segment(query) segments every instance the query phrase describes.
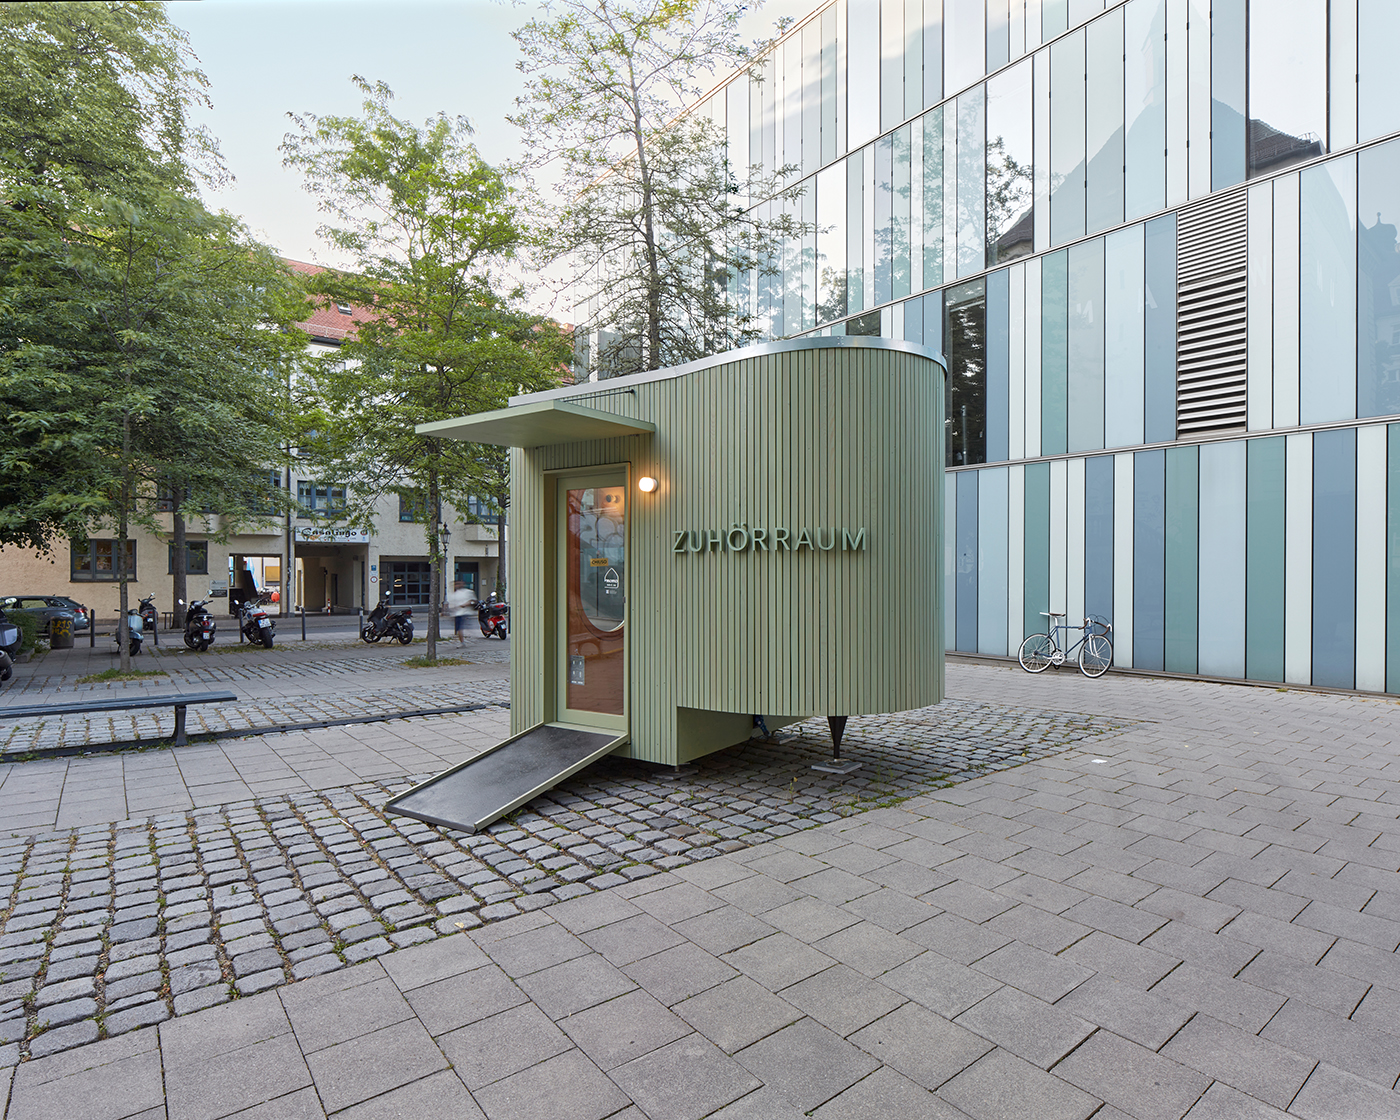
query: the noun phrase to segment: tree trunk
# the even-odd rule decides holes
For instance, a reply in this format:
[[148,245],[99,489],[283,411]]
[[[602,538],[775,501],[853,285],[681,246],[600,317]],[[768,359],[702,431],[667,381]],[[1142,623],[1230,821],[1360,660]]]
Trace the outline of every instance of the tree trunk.
[[130,462],[130,416],[128,411],[123,417],[123,477],[120,496],[119,531],[116,547],[117,553],[115,560],[119,585],[119,603],[117,633],[120,672],[126,673],[131,671],[130,640],[128,621],[128,606],[129,602],[127,562],[128,512],[132,494]]
[[176,488],[174,492],[173,533],[173,547],[172,608],[173,628],[178,632],[183,631],[188,594],[187,587],[187,553],[186,524],[180,511],[184,495],[183,488]]
[[437,658],[437,645],[443,596],[443,559],[439,526],[441,522],[441,499],[435,454],[434,461],[430,467],[428,477],[429,487],[425,512],[431,511],[431,524],[426,528],[431,558],[430,602],[426,641],[426,658],[431,662]]

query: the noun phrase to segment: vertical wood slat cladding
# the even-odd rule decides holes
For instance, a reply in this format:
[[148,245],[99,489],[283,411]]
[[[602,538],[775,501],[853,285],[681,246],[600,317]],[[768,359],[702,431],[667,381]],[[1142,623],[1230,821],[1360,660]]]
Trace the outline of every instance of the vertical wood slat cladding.
[[[509,558],[513,602],[512,731],[554,718],[553,617],[553,471],[619,464],[629,465],[628,625],[629,720],[634,758],[675,763],[679,708],[776,717],[901,711],[937,702],[943,697],[942,572],[941,555],[944,374],[929,357],[872,339],[869,345],[807,346],[771,351],[656,380],[599,382],[597,390],[568,395],[571,402],[657,424],[655,434],[512,451],[512,537]],[[794,545],[801,528],[836,533],[832,550],[672,552],[676,530],[725,532],[738,523],[749,529],[787,527]],[[843,550],[841,531],[866,529],[865,550]],[[653,494],[637,492],[634,481],[645,474],[661,480]]]

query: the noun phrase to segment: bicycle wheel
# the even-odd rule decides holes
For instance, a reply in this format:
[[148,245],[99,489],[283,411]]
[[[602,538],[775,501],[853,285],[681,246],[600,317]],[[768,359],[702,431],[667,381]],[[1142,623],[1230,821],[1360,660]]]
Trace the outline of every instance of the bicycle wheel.
[[1054,643],[1048,634],[1038,633],[1027,637],[1020,646],[1017,659],[1024,670],[1031,673],[1042,672],[1052,664],[1052,655],[1055,649]]
[[1081,672],[1087,677],[1094,678],[1101,677],[1111,664],[1113,653],[1111,641],[1103,634],[1089,634],[1079,648],[1078,661]]

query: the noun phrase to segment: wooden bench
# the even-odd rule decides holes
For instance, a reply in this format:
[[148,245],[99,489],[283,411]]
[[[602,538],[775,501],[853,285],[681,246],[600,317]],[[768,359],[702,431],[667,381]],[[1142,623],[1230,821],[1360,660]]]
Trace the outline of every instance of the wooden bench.
[[43,717],[55,715],[82,714],[115,710],[138,710],[173,706],[175,715],[175,728],[174,745],[179,746],[187,745],[186,726],[186,710],[188,705],[228,702],[237,702],[237,695],[229,691],[217,691],[157,696],[115,696],[105,699],[62,703],[27,705],[0,705],[0,719],[13,719]]

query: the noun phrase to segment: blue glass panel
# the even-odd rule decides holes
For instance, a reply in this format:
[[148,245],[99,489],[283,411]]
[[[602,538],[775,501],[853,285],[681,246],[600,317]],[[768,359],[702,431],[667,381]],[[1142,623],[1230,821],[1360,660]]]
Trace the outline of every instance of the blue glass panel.
[[930,107],[943,98],[943,0],[924,0],[923,29],[923,56],[924,60],[923,79],[923,106]]
[[904,313],[904,340],[920,346],[924,345],[924,297],[920,296],[906,301],[903,305]]
[[1284,680],[1285,526],[1285,439],[1281,436],[1249,441],[1247,468],[1246,585],[1246,676],[1253,679],[1280,681]]
[[1300,421],[1306,425],[1356,417],[1356,290],[1357,256],[1356,221],[1356,156],[1343,156],[1300,172],[1301,233],[1300,238]]
[[910,237],[911,209],[911,124],[906,124],[891,135],[893,156],[890,227],[892,299],[903,299],[912,293]]
[[1130,0],[1124,9],[1126,59],[1125,82],[1125,214],[1130,219],[1164,209],[1166,198],[1166,0]]
[[1104,447],[1105,379],[1104,372],[1105,341],[1104,326],[1104,240],[1096,238],[1073,246],[1069,249],[1068,388],[1068,451],[1099,449]]
[[1205,675],[1236,678],[1245,673],[1246,585],[1246,446],[1243,440],[1205,443],[1199,449],[1200,480],[1199,533],[1199,671]]
[[1387,495],[1387,676],[1386,691],[1392,693],[1400,693],[1400,424],[1389,424],[1388,428]]
[[1085,465],[1085,574],[1084,601],[1086,614],[1113,622],[1114,560],[1114,459],[1110,456],[1095,456],[1087,459]]
[[893,135],[884,135],[874,144],[875,176],[874,219],[875,227],[875,249],[873,305],[880,305],[893,299],[892,278],[893,234],[892,227],[893,153]]
[[1197,655],[1199,607],[1199,523],[1198,519],[1199,477],[1198,447],[1167,448],[1166,458],[1165,659],[1165,667],[1169,672],[1196,673],[1198,664]]
[[880,114],[881,130],[892,129],[904,119],[905,40],[904,31],[904,0],[881,0],[880,8],[881,75],[880,88],[881,109]]
[[1400,238],[1400,141],[1392,141],[1358,153],[1359,228],[1358,232],[1357,323],[1358,337],[1358,415],[1366,417],[1400,414],[1400,301]]
[[957,472],[957,502],[956,583],[957,605],[957,646],[958,650],[973,651],[977,649],[978,534],[978,471]]
[[1050,48],[1051,70],[1050,127],[1051,162],[1051,243],[1057,245],[1081,236],[1085,233],[1085,153],[1086,145],[1085,44],[1084,31],[1080,30],[1054,43]]
[[1068,398],[1068,310],[1069,288],[1067,251],[1062,250],[1042,257],[1041,376],[1041,453],[1045,455],[1063,454],[1067,448]]
[[1049,463],[1026,464],[1024,475],[1024,634],[1045,632],[1048,620],[1039,613],[1050,609],[1049,541],[1050,479]]
[[1138,668],[1160,670],[1164,669],[1165,537],[1165,451],[1155,450],[1136,453],[1134,457],[1134,497],[1133,665]]
[[977,81],[985,72],[986,28],[984,0],[944,0],[943,14],[944,24],[944,75],[947,95],[955,93]]
[[1343,688],[1355,687],[1356,433],[1354,428],[1316,432],[1313,439],[1313,575],[1312,684]]
[[1119,8],[1090,23],[1087,28],[1086,144],[1087,156],[1086,192],[1086,231],[1092,232],[1120,225],[1124,218],[1124,99],[1124,33],[1123,10]]
[[1211,134],[1212,190],[1218,190],[1244,181],[1246,174],[1246,127],[1245,104],[1246,21],[1245,0],[1213,0],[1211,7],[1211,69],[1212,73]]
[[1145,248],[1146,270],[1144,397],[1144,440],[1150,443],[1172,441],[1176,435],[1176,216],[1171,213],[1147,223]]
[[1009,271],[1001,270],[986,277],[986,409],[987,413],[986,462],[1003,461],[1009,458],[1010,357],[1009,344],[1009,322],[1010,304]]
[[985,268],[986,191],[986,155],[985,86],[979,86],[957,98],[957,270],[959,276],[975,273]]
[[1328,31],[1327,16],[1328,0],[1251,0],[1249,27],[1248,113],[1249,175],[1267,174],[1326,152],[1328,99],[1327,70]]
[[1358,140],[1365,141],[1400,129],[1400,67],[1395,66],[1395,45],[1400,42],[1400,5],[1393,0],[1360,0],[1358,12],[1359,23],[1358,82]]
[[865,186],[864,163],[867,156],[867,148],[850,153],[845,162],[847,176],[846,195],[846,225],[847,243],[845,261],[844,305],[847,313],[857,312],[869,305],[864,288],[864,196]]

